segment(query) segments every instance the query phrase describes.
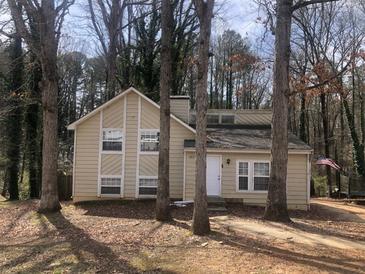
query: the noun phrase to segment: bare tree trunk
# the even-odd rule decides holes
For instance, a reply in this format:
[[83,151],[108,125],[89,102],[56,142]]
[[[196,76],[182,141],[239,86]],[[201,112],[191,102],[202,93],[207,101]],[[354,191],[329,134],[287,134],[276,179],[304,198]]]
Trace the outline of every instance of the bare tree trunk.
[[156,219],[160,221],[167,221],[171,219],[169,207],[170,200],[169,195],[169,152],[170,130],[170,93],[172,81],[172,48],[173,16],[173,6],[170,0],[162,0],[162,12],[161,16],[162,24],[161,51],[161,62],[160,85],[160,146],[159,150],[158,185],[156,205]]
[[[323,133],[325,149],[325,157],[328,158],[330,157],[330,152],[329,135],[328,114],[327,109],[326,94],[322,93],[320,96],[321,104],[321,109],[323,128]],[[332,183],[331,168],[330,166],[326,166],[327,184],[327,197],[331,197],[332,193]]]
[[193,226],[192,224],[193,233],[197,235],[203,235],[210,232],[210,227],[209,218],[207,210],[206,176],[206,140],[207,136],[206,131],[207,121],[206,117],[208,100],[207,95],[208,62],[209,54],[209,46],[211,30],[211,22],[213,14],[214,0],[195,0],[194,4],[196,8],[200,24],[200,28],[198,58],[198,77],[196,91],[196,172],[196,180],[193,219]]
[[[58,97],[57,54],[57,50],[63,19],[69,7],[73,2],[73,0],[64,0],[60,2],[59,6],[55,7],[55,1],[43,0],[35,6],[32,0],[24,0],[24,8],[29,20],[25,21],[20,10],[17,9],[17,1],[13,0],[8,0],[9,7],[17,30],[22,37],[26,42],[31,50],[37,57],[41,64],[42,72],[42,79],[41,83],[42,97],[43,119],[42,183],[42,191],[39,212],[46,212],[57,211],[61,208],[58,197],[57,182],[58,147],[57,128],[58,112],[57,103]],[[29,31],[29,21],[34,22],[34,26],[39,34],[39,38],[32,35]]]
[[42,15],[47,18],[44,23],[40,25],[41,41],[41,56],[42,78],[41,86],[42,90],[43,125],[43,147],[42,152],[43,156],[42,161],[42,186],[41,199],[39,211],[43,212],[52,211],[58,211],[61,207],[59,202],[57,181],[58,153],[58,136],[57,132],[58,112],[58,106],[57,108],[58,99],[57,58],[57,44],[55,35],[54,24],[55,19],[52,15],[56,12],[53,1],[44,1],[42,7],[43,11]]
[[266,208],[264,215],[264,219],[275,221],[289,222],[290,220],[287,209],[286,183],[287,175],[288,149],[288,107],[289,85],[289,70],[290,48],[291,22],[291,11],[293,0],[279,0],[277,3],[277,19],[275,33],[275,57],[274,70],[273,93],[272,143],[271,156],[271,168]]

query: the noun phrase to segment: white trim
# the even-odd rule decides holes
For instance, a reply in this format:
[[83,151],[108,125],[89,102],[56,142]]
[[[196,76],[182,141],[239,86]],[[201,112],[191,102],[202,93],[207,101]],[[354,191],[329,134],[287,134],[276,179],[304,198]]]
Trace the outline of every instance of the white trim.
[[75,190],[76,176],[75,178],[76,172],[76,155],[77,137],[77,128],[75,128],[74,133],[74,143],[73,160],[73,169],[72,186],[72,196],[74,199],[75,195]]
[[310,194],[311,178],[311,155],[308,154],[307,157],[307,208],[309,211],[310,207]]
[[[124,154],[123,151],[109,151],[105,150],[107,151],[102,150],[101,153],[102,155],[115,154],[120,155]],[[123,144],[122,145],[123,147]]]
[[141,97],[138,97],[138,108],[137,127],[137,131],[138,131],[137,135],[137,140],[136,159],[136,171],[135,194],[135,198],[138,198],[139,194],[139,165],[140,159],[139,155],[140,145],[140,134],[141,116]]
[[98,164],[98,181],[97,196],[100,197],[101,195],[101,158],[103,133],[103,126],[102,128],[103,122],[103,110],[102,110],[98,113],[100,113],[99,120],[100,118],[99,125],[99,147]]
[[102,175],[99,177],[104,178],[122,178],[122,175]]
[[158,179],[158,176],[151,175],[153,176],[145,175],[140,175],[139,178],[142,179]]
[[183,155],[184,159],[183,160],[183,201],[185,201],[185,199],[186,193],[185,195],[186,187],[186,153],[184,150]]
[[[159,105],[134,88],[132,87],[131,87],[126,90],[122,92],[118,95],[103,104],[88,114],[84,116],[78,120],[68,125],[67,128],[69,130],[74,130],[77,125],[88,119],[106,107],[113,103],[117,100],[125,96],[131,92],[135,93],[157,108],[159,109],[160,107]],[[170,117],[174,119],[177,122],[189,130],[194,133],[196,133],[195,129],[194,129],[180,119],[174,115],[170,113]]]
[[[263,150],[250,150],[240,149],[242,150],[235,149],[229,150],[231,149],[207,149],[207,153],[241,153],[264,154],[271,154],[271,151],[262,149]],[[289,149],[288,154],[295,154],[293,155],[302,154],[311,154],[313,150],[290,150]],[[185,148],[184,151],[189,152],[194,152],[196,151],[195,148]]]
[[[253,160],[241,159],[237,159],[236,162],[236,192],[241,193],[266,193],[269,191],[265,190],[254,190],[254,164],[257,163],[268,163],[269,165],[269,173],[271,169],[271,162],[267,160]],[[239,171],[239,162],[247,162],[248,164],[248,190],[239,190],[239,181],[238,177]],[[268,177],[266,176],[261,176],[264,177]],[[270,172],[269,175],[270,177]]]
[[123,119],[123,145],[122,143],[123,148],[122,149],[124,153],[123,152],[122,161],[122,180],[123,182],[121,186],[121,191],[120,196],[123,197],[124,197],[124,191],[125,173],[125,169],[126,149],[126,121],[127,109],[126,111],[127,105],[127,96],[125,96],[124,99]]
[[[222,194],[222,155],[216,154],[207,154],[206,160],[206,164],[208,167],[208,158],[211,157],[218,157],[219,159],[220,172],[219,175],[220,179],[219,177],[219,196],[223,195]],[[206,189],[207,187],[207,181],[206,183]],[[208,196],[208,193],[207,194]]]

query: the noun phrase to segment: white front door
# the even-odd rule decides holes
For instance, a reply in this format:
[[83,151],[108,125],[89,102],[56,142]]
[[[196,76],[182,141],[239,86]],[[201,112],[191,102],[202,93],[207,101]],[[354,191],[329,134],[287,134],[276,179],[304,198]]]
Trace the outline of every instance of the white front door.
[[207,195],[210,196],[220,196],[221,192],[221,185],[220,180],[221,180],[220,176],[221,170],[221,163],[220,156],[207,156],[207,164],[206,175]]

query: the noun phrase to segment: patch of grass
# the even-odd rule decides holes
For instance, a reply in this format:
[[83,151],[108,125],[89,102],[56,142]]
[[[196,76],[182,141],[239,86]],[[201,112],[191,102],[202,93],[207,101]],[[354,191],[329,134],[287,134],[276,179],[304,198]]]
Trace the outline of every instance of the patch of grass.
[[149,253],[145,252],[141,252],[138,256],[131,259],[131,264],[136,268],[142,271],[150,271],[156,268],[156,263],[153,257]]

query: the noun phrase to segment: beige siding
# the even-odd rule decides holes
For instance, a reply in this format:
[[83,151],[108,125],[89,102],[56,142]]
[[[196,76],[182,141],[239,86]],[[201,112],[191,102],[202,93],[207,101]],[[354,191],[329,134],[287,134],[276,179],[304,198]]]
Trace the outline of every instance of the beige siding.
[[[215,109],[209,109],[208,112],[210,114],[220,114],[235,115],[235,124],[256,125],[270,125],[271,123],[272,115],[272,111],[270,110],[237,110]],[[192,114],[190,115],[195,115],[195,111],[190,113]]]
[[189,117],[189,110],[190,108],[189,99],[183,99],[179,98],[181,99],[170,99],[170,103],[171,113],[172,113],[179,118],[184,121],[188,123]]
[[140,155],[139,175],[144,176],[157,176],[158,174],[158,155]]
[[159,109],[157,108],[153,105],[142,98],[141,99],[141,123],[140,128],[143,129],[159,129],[159,123],[160,125],[159,116]]
[[[183,198],[183,181],[184,151],[184,139],[193,139],[195,134],[183,126],[173,119],[171,119],[170,149],[170,194],[172,198]],[[159,109],[142,99],[141,120],[141,129],[159,129]],[[140,175],[149,176],[158,176],[158,156],[154,155],[140,155]]]
[[76,154],[75,158],[76,162],[75,167],[75,174],[74,183],[75,181],[74,196],[77,197],[96,197],[97,195],[98,166],[99,146],[99,135],[100,119],[100,115],[98,112],[97,114],[88,119],[81,124],[77,127],[77,131],[76,146],[75,152]]
[[135,198],[136,186],[137,151],[138,135],[138,100],[139,96],[135,93],[131,93],[127,95],[126,123],[125,154],[125,165],[124,188],[124,197],[129,198]]
[[[259,160],[270,161],[270,154],[260,154],[222,153],[222,162],[223,166],[222,171],[222,197],[227,198],[236,198],[243,199],[243,203],[258,205],[265,205],[267,193],[252,192],[248,193],[238,192],[236,190],[236,160]],[[307,176],[306,171],[307,166],[306,155],[297,155],[289,154],[287,188],[288,198],[288,205],[293,208],[305,208],[307,201]],[[195,171],[195,158],[194,153],[188,152],[186,160],[186,174],[185,199],[188,200],[193,199],[194,195]],[[227,159],[230,159],[230,165],[227,164]]]
[[124,98],[121,98],[121,99],[114,103],[104,109],[103,110],[103,128],[123,128],[123,124],[124,118],[123,120],[124,110]]
[[235,122],[236,124],[255,125],[267,125],[271,124],[272,114],[271,112],[266,112],[266,111],[262,113],[258,112],[247,113],[241,112],[237,112],[235,116]]
[[123,156],[124,155],[118,154],[102,154],[101,161],[102,159],[101,166],[101,175],[120,175],[122,174]]

